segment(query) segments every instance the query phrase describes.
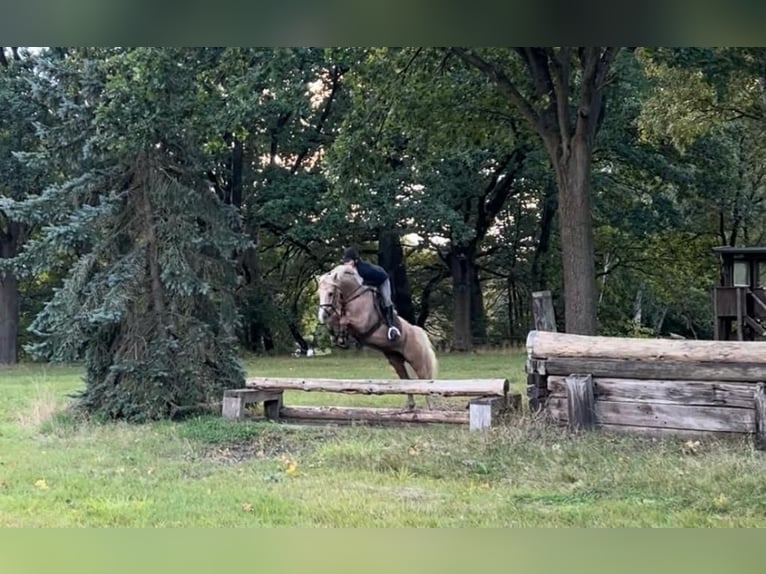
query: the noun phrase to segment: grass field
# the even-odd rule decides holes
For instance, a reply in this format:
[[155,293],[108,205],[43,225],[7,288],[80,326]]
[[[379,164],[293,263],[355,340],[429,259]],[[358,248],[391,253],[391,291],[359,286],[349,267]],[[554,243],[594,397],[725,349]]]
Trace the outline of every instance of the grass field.
[[[602,433],[572,435],[523,415],[503,426],[481,434],[456,426],[365,427],[361,426],[300,427],[259,421],[225,422],[218,416],[199,417],[179,423],[167,422],[143,425],[104,424],[75,420],[65,409],[68,393],[81,388],[81,369],[75,366],[24,365],[0,371],[0,526],[214,526],[421,527],[562,526],[766,527],[766,454],[754,451],[748,439],[687,441],[682,439],[653,440]],[[380,355],[350,352],[321,357],[248,359],[250,375],[352,377],[390,377],[390,370]],[[450,378],[506,376],[523,388],[523,358],[515,354],[490,353],[465,356],[440,356],[440,377]],[[376,398],[294,393],[285,398],[287,403],[325,404],[380,403]],[[402,405],[404,397],[387,398]]]

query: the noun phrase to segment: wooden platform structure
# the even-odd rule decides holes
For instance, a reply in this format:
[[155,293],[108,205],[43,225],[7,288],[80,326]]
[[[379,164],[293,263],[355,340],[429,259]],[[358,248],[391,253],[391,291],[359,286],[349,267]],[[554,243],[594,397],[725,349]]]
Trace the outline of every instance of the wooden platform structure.
[[753,434],[757,448],[766,449],[766,342],[671,340],[585,336],[532,330],[527,339],[528,394],[535,399],[536,405],[556,421],[577,429],[598,427],[651,434],[681,434],[734,433]]
[[720,285],[712,287],[712,300],[715,319],[714,336],[715,340],[758,340],[766,335],[766,247],[718,247],[713,250],[720,257],[721,271]]
[[[224,418],[234,420],[244,418],[246,404],[262,402],[266,418],[272,420],[290,420],[320,422],[353,422],[377,424],[390,423],[447,423],[468,425],[471,430],[481,430],[493,426],[501,414],[511,407],[518,407],[520,403],[520,394],[509,394],[509,381],[505,379],[429,380],[416,379],[410,380],[379,380],[284,378],[256,377],[247,379],[245,388],[224,391],[222,414]],[[333,393],[379,395],[425,395],[449,397],[466,397],[470,399],[466,410],[434,410],[418,408],[305,406],[286,406],[283,399],[285,391],[328,392]]]

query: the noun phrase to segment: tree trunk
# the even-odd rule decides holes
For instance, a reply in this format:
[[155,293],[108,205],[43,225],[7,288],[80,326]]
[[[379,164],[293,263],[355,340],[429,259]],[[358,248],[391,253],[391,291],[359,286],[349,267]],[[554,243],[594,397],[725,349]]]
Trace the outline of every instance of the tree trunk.
[[479,278],[478,269],[474,262],[471,266],[471,279],[470,302],[472,343],[476,345],[486,344],[487,340],[487,331],[486,316],[484,310],[483,295]]
[[516,51],[527,72],[525,80],[534,88],[531,98],[525,96],[502,66],[484,58],[475,51],[459,48],[451,49],[461,58],[487,75],[501,90],[543,140],[556,174],[559,197],[559,221],[561,233],[562,265],[564,283],[566,332],[596,334],[596,295],[590,191],[590,168],[593,143],[604,113],[603,91],[612,65],[619,52],[620,47],[562,47],[558,48],[516,47]]
[[517,319],[516,314],[516,301],[515,286],[513,277],[509,276],[506,281],[506,291],[507,315],[507,331],[509,340],[514,340],[516,333],[516,323]]
[[416,323],[419,327],[424,327],[430,313],[430,299],[433,291],[441,281],[449,275],[446,271],[440,269],[437,274],[428,280],[421,294],[420,307]]
[[475,261],[475,249],[463,247],[454,247],[448,257],[452,279],[453,295],[453,349],[457,351],[469,351],[473,349],[473,339],[471,315],[471,308]]
[[17,361],[17,349],[19,314],[19,305],[18,286],[16,277],[9,273],[4,278],[0,278],[0,364],[15,364]]
[[545,290],[549,288],[547,284],[547,276],[544,263],[545,257],[549,251],[551,237],[553,230],[553,222],[558,208],[557,199],[557,190],[553,181],[545,187],[545,190],[540,220],[540,228],[539,237],[533,257],[531,268],[531,283],[533,291]]
[[559,194],[559,221],[565,304],[565,324],[567,333],[592,335],[596,333],[596,292],[593,231],[590,185],[591,144],[585,139],[574,137],[564,144],[569,153],[562,151],[558,138],[549,138],[546,142],[546,148],[555,167]]
[[[19,296],[17,277],[11,273],[0,273],[0,364],[16,364],[18,357]],[[18,245],[21,232],[21,227],[19,223],[9,222],[7,233],[0,233],[0,258],[13,258],[17,253]]]
[[416,320],[414,307],[401,245],[398,233],[394,231],[385,231],[380,234],[378,250],[378,263],[389,273],[392,290],[392,300],[399,315],[409,322],[414,324]]
[[243,142],[238,138],[234,138],[231,160],[231,178],[229,186],[229,197],[227,202],[241,209],[242,203],[243,173]]

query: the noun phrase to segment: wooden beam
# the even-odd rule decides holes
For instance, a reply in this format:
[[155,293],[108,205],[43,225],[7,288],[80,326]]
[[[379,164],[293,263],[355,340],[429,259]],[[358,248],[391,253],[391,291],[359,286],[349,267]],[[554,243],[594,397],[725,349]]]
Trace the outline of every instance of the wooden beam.
[[[596,425],[618,425],[638,427],[702,431],[733,432],[738,433],[752,433],[755,423],[754,410],[730,407],[713,407],[688,405],[656,404],[641,402],[617,402],[596,400],[594,406]],[[549,397],[546,409],[554,420],[568,422],[568,403],[565,397]]]
[[754,394],[754,427],[755,431],[754,435],[755,447],[759,450],[766,450],[766,385],[762,382],[757,384]]
[[539,331],[557,331],[555,317],[555,313],[552,301],[552,296],[550,291],[545,291],[532,292],[532,309],[535,329]]
[[766,332],[761,324],[759,323],[749,315],[745,315],[744,320],[758,336],[763,336]]
[[222,406],[222,417],[228,420],[238,420],[243,418],[246,405],[251,403],[264,402],[264,409],[267,403],[275,401],[280,402],[283,394],[279,391],[265,391],[253,389],[229,389],[224,391]]
[[397,408],[375,407],[343,407],[321,406],[283,406],[280,411],[280,419],[294,419],[299,420],[351,422],[385,423],[389,422],[440,423],[469,424],[469,411],[430,410]]
[[737,286],[736,291],[737,295],[736,297],[737,327],[737,331],[738,341],[743,341],[743,311],[742,298],[743,288]]
[[749,291],[749,294],[756,305],[756,306],[760,308],[761,313],[766,312],[766,303],[761,298],[759,294],[762,290],[756,291]]
[[[766,362],[714,363],[699,361],[656,360],[614,359],[552,357],[545,361],[544,371],[549,375],[565,375],[580,373],[590,373],[596,378],[607,378],[622,377],[634,379],[682,380],[710,381],[755,382],[766,380]],[[756,342],[749,342],[750,345],[760,345]]]
[[738,364],[743,363],[766,364],[766,342],[750,341],[675,340],[667,339],[642,339],[618,337],[588,336],[542,331],[530,331],[527,340],[527,351],[529,359],[572,358],[591,358],[648,361],[671,361],[695,363],[723,364]]
[[469,430],[483,430],[496,425],[498,417],[507,410],[508,404],[505,398],[496,397],[490,398],[482,398],[471,400],[469,404]]
[[[602,378],[595,377],[593,381],[594,389],[594,396],[596,400],[682,404],[704,406],[728,406],[742,408],[751,408],[756,383],[736,383],[716,381],[687,381]],[[552,397],[565,397],[567,390],[564,376],[549,376],[548,381],[548,390]]]
[[593,382],[591,375],[570,375],[563,380],[566,387],[568,422],[570,428],[574,430],[587,430],[592,429],[595,424],[594,405]]
[[343,379],[293,378],[252,377],[247,379],[246,387],[264,390],[292,390],[376,395],[391,394],[400,394],[481,397],[486,396],[506,396],[509,389],[509,379],[426,380],[422,379],[365,380]]

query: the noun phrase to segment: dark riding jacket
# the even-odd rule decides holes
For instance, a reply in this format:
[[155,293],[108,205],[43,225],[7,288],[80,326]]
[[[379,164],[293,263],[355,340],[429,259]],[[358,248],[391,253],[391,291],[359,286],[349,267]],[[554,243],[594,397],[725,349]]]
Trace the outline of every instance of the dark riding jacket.
[[389,278],[387,273],[381,266],[364,261],[358,260],[356,263],[356,269],[366,285],[379,286]]

